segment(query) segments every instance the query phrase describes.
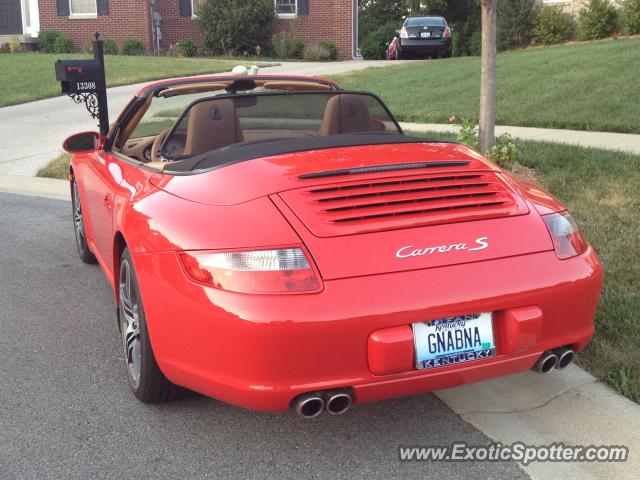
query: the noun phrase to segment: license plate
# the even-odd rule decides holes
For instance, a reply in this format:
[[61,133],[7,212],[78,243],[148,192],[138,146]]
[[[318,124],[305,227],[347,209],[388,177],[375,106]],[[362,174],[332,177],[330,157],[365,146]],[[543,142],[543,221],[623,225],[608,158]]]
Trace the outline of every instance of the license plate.
[[429,369],[492,357],[496,355],[493,332],[492,313],[477,313],[412,324],[416,356],[416,369]]
[[421,32],[421,38],[429,38],[431,37],[431,33],[429,32]]

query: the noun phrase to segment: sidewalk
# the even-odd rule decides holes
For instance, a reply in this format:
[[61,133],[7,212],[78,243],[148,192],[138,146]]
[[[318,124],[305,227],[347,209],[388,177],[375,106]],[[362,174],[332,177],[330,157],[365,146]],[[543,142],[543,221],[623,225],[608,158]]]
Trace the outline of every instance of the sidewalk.
[[[601,149],[626,151],[631,153],[640,154],[640,135],[603,132],[579,131],[574,130],[552,129],[510,126],[496,126],[496,135],[507,133],[519,139],[561,143]],[[457,133],[459,127],[455,125],[409,123],[400,123],[401,127],[407,132],[434,132]]]
[[494,440],[506,445],[518,442],[536,446],[563,443],[568,446],[609,445],[625,446],[629,448],[629,460],[624,463],[560,463],[554,462],[534,463],[522,468],[533,480],[555,478],[566,480],[617,479],[636,479],[640,470],[640,406],[615,392],[579,367],[572,365],[563,371],[553,371],[545,375],[529,372],[436,392],[437,396],[464,420]]

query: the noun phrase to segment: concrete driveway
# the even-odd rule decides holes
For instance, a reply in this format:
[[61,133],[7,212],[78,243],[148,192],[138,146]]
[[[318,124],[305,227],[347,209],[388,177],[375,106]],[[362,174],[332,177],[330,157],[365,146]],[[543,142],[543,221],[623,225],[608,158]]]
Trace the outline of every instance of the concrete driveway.
[[64,201],[0,193],[0,249],[0,380],[0,479],[20,479],[177,478],[192,479],[215,478],[375,478],[528,479],[516,464],[484,462],[432,463],[401,463],[398,459],[398,445],[446,445],[456,441],[487,445],[490,439],[466,423],[432,394],[354,407],[345,416],[322,416],[309,422],[290,414],[264,414],[243,410],[192,393],[175,402],[153,406],[140,404],[129,391],[110,289],[98,266],[86,266],[78,260],[74,242],[69,201]]
[[[62,96],[14,106],[0,108],[0,144],[4,153],[0,158],[0,174],[25,175],[35,175],[38,169],[61,153],[61,143],[68,135],[85,130],[97,130],[97,121],[91,118],[83,105],[76,105],[66,96]],[[263,74],[311,75],[332,75],[376,66],[399,65],[399,62],[377,61],[347,61],[326,63],[304,62],[284,62],[279,66],[262,69]],[[143,86],[151,82],[146,83],[110,88],[108,92],[110,118],[112,122],[136,92]],[[51,76],[55,74],[52,65]]]

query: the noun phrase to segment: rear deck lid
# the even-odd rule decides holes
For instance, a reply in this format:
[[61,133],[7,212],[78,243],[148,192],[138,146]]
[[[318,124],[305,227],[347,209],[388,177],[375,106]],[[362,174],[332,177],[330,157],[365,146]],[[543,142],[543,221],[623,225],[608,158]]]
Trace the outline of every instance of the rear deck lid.
[[310,185],[270,196],[308,247],[325,280],[456,265],[552,250],[553,245],[540,215],[530,213],[529,205],[516,191],[502,173],[493,170],[454,168],[450,171],[388,177],[359,178],[355,180]]
[[502,180],[497,172],[464,170],[457,171],[386,178],[365,179],[309,186],[279,193],[291,210],[312,234],[319,237],[330,237],[404,228],[462,222],[523,215],[530,213],[527,205],[521,197]]

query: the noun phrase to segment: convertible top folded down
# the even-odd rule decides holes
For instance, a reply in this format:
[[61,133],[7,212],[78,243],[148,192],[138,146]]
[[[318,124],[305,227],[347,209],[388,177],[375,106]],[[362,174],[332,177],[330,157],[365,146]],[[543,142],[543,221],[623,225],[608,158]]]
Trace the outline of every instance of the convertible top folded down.
[[[188,172],[210,170],[249,160],[306,151],[360,146],[417,143],[433,143],[434,141],[427,138],[407,136],[402,134],[376,133],[358,133],[354,134],[343,134],[324,136],[274,139],[240,143],[221,148],[205,154],[166,164],[164,172]],[[437,143],[452,143],[448,142],[437,141]]]

